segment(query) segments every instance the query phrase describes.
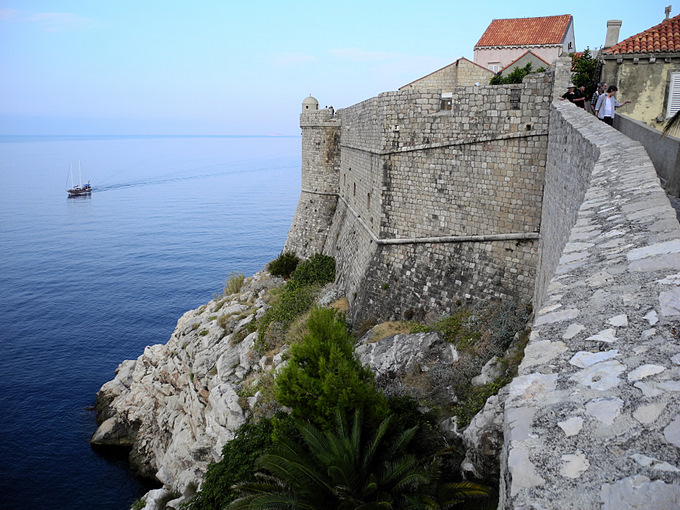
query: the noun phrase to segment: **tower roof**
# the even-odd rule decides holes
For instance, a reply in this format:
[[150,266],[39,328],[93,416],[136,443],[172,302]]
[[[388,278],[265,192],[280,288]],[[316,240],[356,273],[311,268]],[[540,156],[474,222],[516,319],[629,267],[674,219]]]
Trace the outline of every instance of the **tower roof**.
[[314,105],[318,106],[319,104],[318,100],[315,98],[311,96],[311,93],[308,97],[303,100],[302,104],[305,105]]

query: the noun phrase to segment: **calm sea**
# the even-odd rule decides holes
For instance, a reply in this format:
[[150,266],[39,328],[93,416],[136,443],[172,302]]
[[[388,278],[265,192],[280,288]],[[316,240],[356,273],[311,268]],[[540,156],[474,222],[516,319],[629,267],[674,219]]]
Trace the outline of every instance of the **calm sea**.
[[[138,357],[147,345],[167,342],[181,314],[209,301],[233,270],[251,275],[277,256],[283,246],[300,192],[300,137],[23,137],[0,136],[0,337],[2,352],[0,359],[0,507],[10,509],[125,509],[147,489],[130,473],[124,459],[103,458],[90,448],[88,441],[97,426],[91,409],[100,386],[112,378],[120,361]],[[90,180],[95,190],[90,197],[66,198],[69,162],[81,166],[84,180]]]

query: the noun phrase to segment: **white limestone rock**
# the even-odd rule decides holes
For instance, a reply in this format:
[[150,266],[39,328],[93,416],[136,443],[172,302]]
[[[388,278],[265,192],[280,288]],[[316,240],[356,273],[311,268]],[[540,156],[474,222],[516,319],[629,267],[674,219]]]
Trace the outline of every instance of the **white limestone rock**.
[[633,413],[633,417],[638,421],[643,424],[649,424],[654,422],[660,415],[666,407],[667,405],[664,401],[659,403],[655,403],[642,405]]
[[[265,306],[264,299],[245,305],[238,295],[224,296],[221,302],[215,300],[197,310],[187,312],[179,320],[170,340],[164,345],[148,346],[137,360],[124,362],[119,366],[115,378],[103,385],[97,396],[97,410],[103,422],[91,440],[98,444],[128,444],[132,446],[130,461],[143,475],[154,476],[168,488],[184,492],[200,483],[209,463],[220,459],[222,446],[234,436],[234,432],[246,420],[246,411],[241,408],[237,391],[244,379],[253,369],[258,357],[252,355],[252,334],[238,344],[231,345],[232,335],[227,336],[218,323],[219,317],[248,314],[230,327],[246,327],[249,320]],[[259,273],[246,279],[242,293],[257,295],[283,284],[283,280]],[[153,505],[157,494],[153,492],[146,502]]]
[[605,391],[617,386],[620,381],[618,375],[625,371],[626,366],[615,360],[609,360],[588,367],[570,377],[570,379],[596,390]]
[[571,417],[566,420],[561,422],[558,422],[558,426],[564,431],[567,437],[570,437],[576,435],[581,431],[583,424],[583,419],[580,417]]
[[560,474],[565,477],[575,479],[580,477],[584,471],[585,471],[589,468],[590,464],[583,452],[579,451],[573,454],[567,454],[560,456],[563,463],[560,469]]
[[680,448],[680,415],[677,415],[671,422],[664,430],[664,436],[667,441],[672,444],[679,448]]
[[503,374],[503,368],[499,365],[497,356],[494,356],[485,364],[479,376],[473,377],[471,381],[474,386],[481,386],[486,384],[495,380]]
[[650,364],[645,364],[635,369],[629,373],[627,377],[629,382],[634,382],[650,376],[658,374],[666,370],[666,368],[662,366]]
[[468,478],[498,481],[500,474],[500,453],[504,443],[503,428],[503,403],[507,393],[502,392],[499,394],[488,398],[483,409],[473,418],[462,434],[463,441],[466,451],[466,455],[461,467],[464,477]]
[[368,366],[378,375],[394,374],[398,372],[411,373],[419,373],[433,360],[443,363],[451,364],[458,360],[458,353],[453,345],[443,340],[437,332],[409,334],[400,334],[387,337],[375,342],[368,343],[367,339],[371,337],[370,332],[357,343],[356,352],[362,364]]
[[650,502],[654,503],[654,508],[663,509],[669,509],[678,508],[680,504],[680,484],[668,484],[659,479],[652,482],[649,478],[639,475],[633,475],[611,484],[607,483],[603,484],[600,492],[600,496],[603,504],[602,510],[650,510]]

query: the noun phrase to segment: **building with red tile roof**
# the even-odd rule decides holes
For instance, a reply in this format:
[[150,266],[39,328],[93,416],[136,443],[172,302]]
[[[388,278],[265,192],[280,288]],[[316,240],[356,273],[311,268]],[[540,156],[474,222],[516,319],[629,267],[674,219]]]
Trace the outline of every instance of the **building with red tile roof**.
[[569,53],[575,51],[575,45],[573,19],[572,15],[561,15],[544,17],[505,19],[496,19],[492,21],[474,48],[474,62],[495,72],[499,71],[521,57],[529,50],[544,61],[551,63],[563,53]]
[[659,24],[649,29],[628,38],[603,51],[604,54],[623,55],[635,54],[666,53],[680,52],[680,15],[667,19]]
[[450,92],[456,87],[463,86],[472,86],[478,83],[488,86],[490,79],[495,75],[492,71],[476,64],[464,57],[461,57],[453,63],[409,83],[399,88],[399,90],[415,89],[420,90],[440,90],[445,93]]
[[500,71],[500,76],[506,76],[511,73],[515,69],[519,67],[521,68],[525,67],[528,63],[532,63],[532,73],[543,67],[547,70],[550,64],[530,50],[528,50],[518,58],[509,64]]
[[[607,40],[607,47],[600,54],[603,63],[601,78],[609,84],[617,86],[619,90],[617,94],[618,99],[634,99],[633,103],[623,108],[621,113],[661,130],[666,120],[680,109],[680,15],[670,18],[667,13],[666,18],[659,24],[619,42],[608,33]],[[620,27],[621,22],[613,20],[607,24],[617,22]]]

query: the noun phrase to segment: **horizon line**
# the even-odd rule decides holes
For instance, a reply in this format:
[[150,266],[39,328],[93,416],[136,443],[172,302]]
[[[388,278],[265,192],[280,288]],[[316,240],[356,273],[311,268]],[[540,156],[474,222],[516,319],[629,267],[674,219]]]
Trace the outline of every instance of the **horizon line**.
[[281,137],[300,137],[301,135],[267,134],[180,134],[122,134],[110,133],[108,134],[0,134],[0,137],[186,137],[217,137],[221,138],[230,137],[248,138],[261,137],[270,137],[274,138]]

